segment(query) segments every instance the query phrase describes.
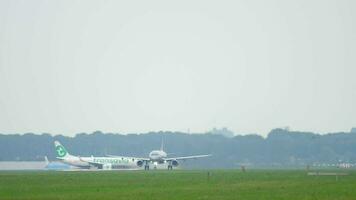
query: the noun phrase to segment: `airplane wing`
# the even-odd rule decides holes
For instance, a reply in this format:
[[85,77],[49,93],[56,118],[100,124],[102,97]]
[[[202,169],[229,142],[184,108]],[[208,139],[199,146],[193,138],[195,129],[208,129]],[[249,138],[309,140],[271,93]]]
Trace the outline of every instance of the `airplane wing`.
[[102,165],[104,164],[95,162],[87,161],[86,161],[79,157],[79,159],[83,162],[85,162],[91,165],[92,166],[99,168],[102,168],[104,166]]
[[103,164],[101,163],[92,162],[84,161],[90,164],[92,166],[99,168],[103,168]]
[[114,155],[107,154],[104,156],[116,158],[118,157],[120,157],[122,156]]
[[125,156],[113,155],[107,155],[109,154],[105,155],[108,157],[119,158],[123,157],[126,158],[134,158],[135,160],[150,161],[150,159],[148,158],[132,157]]
[[191,156],[177,157],[167,158],[164,160],[168,161],[177,160],[182,160],[195,159],[199,158],[208,157],[212,155],[210,154],[206,154],[208,155],[197,155]]

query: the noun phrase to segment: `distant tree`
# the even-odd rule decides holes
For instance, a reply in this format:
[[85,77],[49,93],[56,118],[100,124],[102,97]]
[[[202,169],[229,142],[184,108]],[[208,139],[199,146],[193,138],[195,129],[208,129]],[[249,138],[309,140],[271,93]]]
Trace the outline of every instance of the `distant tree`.
[[353,127],[350,132],[352,133],[356,133],[356,127]]
[[230,137],[228,138],[234,137],[235,134],[227,128],[225,127],[221,128],[222,129],[213,128],[211,131],[207,132],[213,134],[218,135],[222,135],[226,137]]
[[197,154],[212,154],[212,157],[205,159],[200,159],[190,162],[183,162],[183,166],[192,168],[196,167],[215,168],[240,168],[242,164],[243,166],[255,165],[259,166],[276,165],[304,165],[315,163],[336,163],[340,160],[347,162],[356,163],[356,134],[344,133],[335,133],[323,135],[307,132],[302,132],[290,131],[286,129],[275,129],[270,132],[266,138],[256,135],[238,135],[234,137],[226,137],[226,135],[231,136],[233,133],[227,129],[214,129],[206,134],[189,134],[178,132],[152,132],[144,134],[130,134],[124,135],[120,134],[106,133],[99,131],[90,134],[84,133],[77,134],[74,138],[61,135],[53,136],[47,133],[39,135],[31,133],[11,135],[0,134],[0,161],[31,160],[43,160],[46,155],[51,161],[56,158],[53,143],[56,140],[60,140],[62,144],[66,146],[69,152],[75,155],[86,156],[94,155],[99,156],[104,156],[109,154],[120,155],[146,157],[151,150],[158,149],[163,137],[165,144],[165,150],[175,156],[179,156]]

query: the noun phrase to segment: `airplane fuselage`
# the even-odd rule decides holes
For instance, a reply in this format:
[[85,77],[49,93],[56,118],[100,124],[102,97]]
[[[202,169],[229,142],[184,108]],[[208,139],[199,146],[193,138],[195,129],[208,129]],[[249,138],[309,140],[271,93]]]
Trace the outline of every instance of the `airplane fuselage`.
[[167,159],[167,153],[161,150],[153,150],[155,151],[151,151],[149,155],[150,161],[153,162],[163,163],[165,160],[166,157]]
[[137,160],[135,158],[123,157],[82,157],[72,156],[70,157],[62,160],[62,162],[71,165],[78,167],[85,168],[89,168],[94,167],[88,163],[97,163],[102,164],[103,168],[110,169],[130,169],[137,168],[137,163],[136,165]]

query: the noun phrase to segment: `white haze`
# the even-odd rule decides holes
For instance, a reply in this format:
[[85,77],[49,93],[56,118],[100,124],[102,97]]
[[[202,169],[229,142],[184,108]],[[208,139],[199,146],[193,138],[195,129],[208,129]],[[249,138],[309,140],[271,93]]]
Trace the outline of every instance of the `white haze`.
[[319,132],[347,131],[356,124],[356,1],[338,0],[304,0],[189,1],[78,1],[70,0],[32,1],[0,0],[0,133],[45,132],[70,135],[80,132],[91,132],[97,130],[122,133],[156,131],[161,130],[203,132],[215,127],[227,127],[237,133],[258,133],[265,136],[272,128],[288,126],[295,130],[305,130]]

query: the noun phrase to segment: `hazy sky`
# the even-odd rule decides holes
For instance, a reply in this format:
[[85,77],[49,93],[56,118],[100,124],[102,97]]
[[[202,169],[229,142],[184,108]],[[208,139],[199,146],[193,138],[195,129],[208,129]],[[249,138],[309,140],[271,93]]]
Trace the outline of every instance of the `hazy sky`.
[[0,0],[0,133],[45,132],[70,135],[80,132],[91,132],[97,130],[122,133],[166,130],[200,132],[216,127],[227,127],[238,133],[257,133],[265,135],[273,128],[289,126],[293,130],[305,130],[323,133],[338,131],[349,131],[356,123],[356,0],[297,0],[193,1],[112,1],[34,0],[28,1]]

